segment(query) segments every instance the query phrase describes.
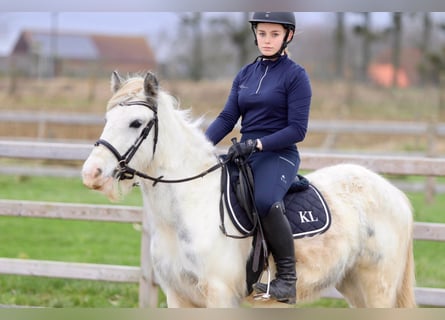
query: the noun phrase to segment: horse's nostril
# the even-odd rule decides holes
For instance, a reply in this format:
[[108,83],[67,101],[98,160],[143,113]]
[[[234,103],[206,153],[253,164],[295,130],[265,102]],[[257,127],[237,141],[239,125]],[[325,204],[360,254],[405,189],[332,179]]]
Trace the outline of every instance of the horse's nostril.
[[99,177],[102,173],[102,169],[98,168],[97,169],[95,173],[94,178],[95,178]]

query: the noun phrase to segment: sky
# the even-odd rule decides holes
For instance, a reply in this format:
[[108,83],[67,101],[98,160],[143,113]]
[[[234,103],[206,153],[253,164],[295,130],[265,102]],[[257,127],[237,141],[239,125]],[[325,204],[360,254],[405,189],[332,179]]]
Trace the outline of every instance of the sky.
[[[161,41],[156,41],[169,34],[172,35],[177,33],[181,15],[186,12],[170,11],[166,12],[140,11],[61,11],[56,13],[47,11],[0,11],[0,57],[8,55],[22,30],[26,29],[49,30],[56,24],[58,30],[65,32],[99,33],[114,34],[124,34],[148,37],[151,46],[161,45]],[[304,30],[305,26],[317,24],[326,26],[328,22],[332,26],[333,17],[332,12],[295,12],[297,24],[297,29]],[[390,21],[390,12],[385,12],[373,13],[373,26],[388,25]],[[241,12],[204,12],[208,15],[241,15]],[[172,48],[167,48],[166,41],[162,41],[162,48],[154,48],[157,55],[163,55],[165,51]],[[355,21],[348,21],[359,23],[360,15],[348,15],[348,19],[358,19]]]
[[141,35],[151,37],[157,36],[163,30],[170,28],[175,29],[179,20],[178,14],[174,13],[148,12],[141,13],[137,12],[60,12],[56,14],[49,12],[0,12],[0,55],[8,55],[21,31],[25,29],[50,30],[55,23],[59,31],[70,32],[101,33]]
[[121,1],[87,0],[64,1],[58,0],[0,0],[1,5],[0,10],[7,11],[98,11],[104,10],[113,11],[156,11],[160,12],[177,11],[289,11],[311,12],[312,11],[325,11],[329,12],[338,11],[349,11],[353,12],[374,11],[387,11],[391,12],[400,11],[408,12],[431,11],[444,11],[445,6],[444,0],[377,0],[369,1],[347,0],[314,0],[308,1],[300,0],[230,0],[220,1],[198,0],[164,0],[160,1],[148,0],[129,0]]
[[[47,12],[0,12],[0,56],[4,56],[9,54],[22,29],[50,30],[55,23],[59,31],[72,32],[123,34],[140,35],[145,36],[151,39],[151,46],[156,45],[156,39],[164,32],[170,33],[177,32],[180,16],[180,12],[73,12],[72,11],[55,13]],[[325,14],[321,13],[315,13],[306,12],[297,14],[297,20],[299,24],[305,24],[322,23]],[[235,12],[224,13],[218,12],[208,13],[217,15],[224,14],[240,14]]]

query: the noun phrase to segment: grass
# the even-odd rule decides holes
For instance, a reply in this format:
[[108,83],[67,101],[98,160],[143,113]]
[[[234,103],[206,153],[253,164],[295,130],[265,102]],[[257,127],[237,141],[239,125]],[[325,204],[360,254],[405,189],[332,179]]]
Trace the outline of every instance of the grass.
[[6,305],[33,306],[57,308],[88,308],[137,307],[138,295],[138,288],[136,284],[120,284],[83,280],[47,279],[34,277],[2,276],[1,282],[2,291],[0,296],[1,304]]
[[[0,245],[0,257],[112,264],[129,265],[139,265],[140,233],[139,228],[131,224],[103,222],[69,221],[54,219],[14,217],[0,217],[0,243],[8,245]],[[136,307],[138,303],[138,284],[129,284],[76,280],[0,275],[0,305],[20,305],[54,307]],[[86,189],[81,183],[80,179],[62,178],[28,177],[0,176],[0,198],[30,200],[103,204],[109,203],[102,195]],[[421,241],[415,241],[415,249],[417,281],[418,286],[445,288],[445,283],[445,255],[438,253],[445,252],[445,243]],[[437,196],[433,204],[426,204],[422,194],[408,194],[415,208],[415,221],[445,222],[445,198]],[[303,307],[345,307],[346,303],[342,300],[322,299],[314,303],[301,305]],[[136,189],[125,201],[125,205],[141,205],[140,194]],[[165,298],[161,295],[160,305],[165,306]]]
[[[0,257],[109,264],[130,265],[139,266],[140,248],[140,230],[132,224],[105,222],[71,221],[56,219],[9,217],[0,217],[0,243],[7,244],[0,246]],[[0,275],[0,304],[55,307],[136,307],[138,302],[138,284],[128,284],[79,280],[56,279]],[[0,176],[0,199],[11,199],[102,204],[110,204],[103,196],[84,187],[79,179]],[[123,204],[130,205],[140,205],[141,201],[136,189]]]
[[[0,176],[0,199],[35,200],[42,201],[65,202],[81,203],[102,204],[111,204],[102,194],[89,190],[83,186],[80,176],[80,168],[79,171],[79,178],[55,178],[39,177],[17,176]],[[121,204],[128,205],[141,205],[142,203],[139,192],[135,189]]]

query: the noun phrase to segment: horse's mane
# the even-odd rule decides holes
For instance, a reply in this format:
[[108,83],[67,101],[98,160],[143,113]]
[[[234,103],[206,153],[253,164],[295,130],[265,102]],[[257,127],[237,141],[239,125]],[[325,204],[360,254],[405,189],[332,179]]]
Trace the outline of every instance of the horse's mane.
[[[203,116],[195,120],[192,116],[191,108],[187,109],[181,109],[180,106],[179,100],[165,90],[161,87],[159,87],[158,96],[158,108],[159,112],[168,112],[182,123],[189,128],[191,133],[195,136],[203,136],[200,126],[204,121]],[[120,89],[109,99],[107,106],[107,111],[108,111],[123,102],[133,100],[146,100],[146,97],[144,93],[144,77],[141,75],[136,75],[134,76],[130,76],[123,81]]]
[[[137,99],[146,100],[143,90],[144,79],[142,75],[137,75],[135,76],[129,77],[122,82],[122,87],[112,96],[108,102],[107,107],[107,111],[118,105],[122,102],[137,98]],[[188,123],[192,125],[197,127],[201,125],[204,119],[202,117],[198,119],[192,119],[191,113],[191,109],[180,109],[180,105],[179,100],[166,91],[160,87],[158,95],[159,104],[165,106],[172,106],[172,108],[182,115],[183,119]]]

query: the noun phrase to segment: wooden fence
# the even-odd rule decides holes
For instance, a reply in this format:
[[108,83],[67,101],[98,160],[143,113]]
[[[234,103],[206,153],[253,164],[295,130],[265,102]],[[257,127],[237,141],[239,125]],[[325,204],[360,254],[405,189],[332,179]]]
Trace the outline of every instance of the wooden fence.
[[8,274],[75,279],[121,282],[139,283],[139,307],[157,307],[158,288],[153,279],[150,262],[150,241],[148,225],[141,208],[125,206],[77,204],[63,203],[22,201],[14,200],[0,200],[0,216],[13,216],[43,218],[53,218],[75,220],[100,221],[128,223],[138,223],[142,224],[141,233],[141,266],[131,266],[79,263],[73,263],[37,260],[23,259],[0,258],[0,274]]
[[[339,138],[347,134],[362,135],[384,135],[395,136],[400,135],[421,137],[426,144],[426,149],[416,155],[435,156],[438,143],[445,135],[445,123],[431,122],[383,121],[358,121],[320,120],[314,119],[309,122],[309,133],[314,134],[323,134],[324,138],[317,150],[331,153],[335,150]],[[26,111],[0,110],[0,123],[11,124],[33,125],[36,129],[35,137],[42,142],[52,135],[50,127],[54,125],[78,126],[102,127],[104,122],[103,115],[86,113],[59,113],[43,111],[32,112]],[[78,175],[75,170],[65,167],[60,168],[54,167],[28,167],[12,165],[0,167],[0,174],[36,175],[72,177]],[[400,189],[407,191],[424,191],[429,202],[433,201],[436,194],[445,193],[445,184],[438,184],[433,178],[429,178],[426,183],[421,183],[393,181]],[[206,119],[202,125],[206,126],[211,122]]]
[[[139,283],[139,307],[155,307],[157,303],[157,287],[153,279],[151,266],[149,262],[149,237],[147,223],[141,209],[133,207],[58,203],[0,200],[0,215],[15,216],[105,221],[142,224],[141,259],[141,266],[120,266],[97,264],[76,263],[0,258],[0,273],[54,277]],[[343,155],[332,155],[316,153],[302,153],[301,169],[314,170],[324,166],[340,163],[354,163],[363,165],[379,173],[406,175],[435,176],[445,176],[445,159],[414,157],[394,157]],[[84,160],[91,150],[92,145],[34,142],[0,141],[0,157],[28,159],[77,160]],[[445,224],[415,222],[414,235],[415,240],[445,241]],[[415,288],[417,302],[422,305],[445,306],[445,289],[437,288]],[[326,293],[325,297],[342,298],[334,289]]]
[[[430,145],[434,145],[434,141],[441,137],[445,137],[445,123],[424,122],[390,121],[364,121],[318,120],[314,119],[309,122],[309,127],[308,131],[312,133],[322,133],[326,134],[326,138],[323,144],[323,149],[332,149],[338,136],[342,134],[370,134],[423,136],[428,138]],[[11,110],[0,110],[0,123],[33,124],[37,124],[37,139],[43,139],[47,138],[48,126],[52,124],[63,125],[79,125],[98,126],[102,127],[104,123],[104,116],[96,114],[76,113],[27,112],[25,111],[19,112]],[[203,125],[207,126],[210,122],[206,120]]]

